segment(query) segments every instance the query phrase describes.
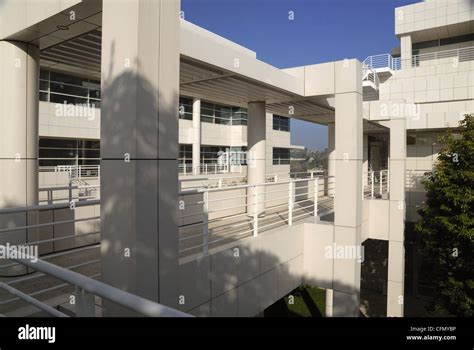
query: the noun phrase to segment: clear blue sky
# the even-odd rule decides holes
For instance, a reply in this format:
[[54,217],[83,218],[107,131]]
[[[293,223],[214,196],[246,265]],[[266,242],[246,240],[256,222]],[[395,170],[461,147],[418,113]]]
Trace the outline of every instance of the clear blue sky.
[[[364,59],[370,55],[390,52],[392,48],[400,44],[394,34],[394,11],[396,7],[419,2],[418,0],[181,0],[185,19],[257,52],[257,58],[280,68],[291,67],[350,58]],[[298,144],[314,149],[324,149],[327,145],[327,136],[326,127],[293,120],[292,125],[292,144]],[[294,20],[290,21],[288,17],[289,10],[294,12]]]

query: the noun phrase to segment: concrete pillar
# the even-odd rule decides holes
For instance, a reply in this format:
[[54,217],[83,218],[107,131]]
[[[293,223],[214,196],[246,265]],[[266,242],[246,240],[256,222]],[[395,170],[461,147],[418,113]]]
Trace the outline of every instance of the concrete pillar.
[[335,140],[336,192],[334,203],[335,212],[334,231],[334,243],[337,248],[351,253],[343,258],[338,257],[334,259],[333,306],[333,316],[350,316],[355,317],[359,315],[360,278],[361,266],[361,260],[359,256],[361,252],[362,195],[362,145],[363,141],[362,96],[362,66],[360,62],[354,60],[335,62],[336,81],[335,112],[336,127]]
[[[24,207],[38,204],[38,110],[39,58],[40,53],[38,48],[29,44],[17,42],[0,41],[0,208]],[[20,226],[35,224],[38,220],[37,213],[30,212],[28,215],[24,213],[4,215],[0,215],[0,228]],[[25,230],[0,234],[0,244],[9,243],[13,245],[38,240],[38,230]],[[9,273],[1,269],[0,274],[5,275]]]
[[406,35],[401,36],[400,40],[401,50],[401,64],[403,69],[412,67],[412,39],[410,34]]
[[200,172],[200,160],[201,138],[201,100],[194,98],[193,101],[193,134],[192,155],[192,159],[193,173],[197,176]]
[[[102,279],[106,283],[172,307],[178,307],[178,225],[177,221],[178,199],[178,156],[179,150],[178,133],[179,75],[179,20],[180,0],[129,0],[125,1],[103,0],[102,51],[101,164],[101,187]],[[110,303],[105,303],[105,316],[130,315],[127,311]]]
[[[335,123],[328,123],[328,176],[335,176],[336,169],[335,137]],[[327,195],[334,198],[335,192],[335,178],[328,178],[328,188]]]
[[[266,183],[266,113],[265,102],[250,102],[248,105],[247,137],[248,149],[247,174],[249,185],[254,185]],[[265,211],[265,190],[261,185],[257,188],[248,187],[247,194],[247,213],[250,215],[262,215]]]
[[388,268],[387,303],[387,316],[403,316],[404,302],[404,273],[405,258],[404,249],[404,229],[406,205],[405,204],[405,175],[406,141],[406,124],[404,117],[396,118],[392,117],[390,124],[390,163],[389,224],[389,245]]
[[333,315],[333,290],[331,289],[326,289],[325,308],[325,317],[332,317]]

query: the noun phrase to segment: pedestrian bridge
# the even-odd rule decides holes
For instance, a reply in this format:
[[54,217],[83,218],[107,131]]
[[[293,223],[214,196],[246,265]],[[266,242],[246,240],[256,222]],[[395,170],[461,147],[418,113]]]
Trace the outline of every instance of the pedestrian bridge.
[[[205,184],[200,177],[197,183],[181,186],[178,215],[179,267],[178,287],[180,302],[178,308],[182,311],[201,316],[254,316],[304,282],[330,289],[333,283],[331,262],[322,259],[324,246],[330,245],[333,239],[334,199],[336,191],[334,178],[315,173],[268,175],[266,184],[248,185],[243,180],[227,177],[209,178]],[[58,196],[58,204],[54,200],[54,192],[49,187],[47,204],[25,208],[1,209],[0,215],[4,224],[0,232],[6,237],[29,236],[28,245],[38,245],[41,259],[63,269],[100,281],[101,277],[100,198],[89,195],[81,197],[80,193],[58,186],[58,190],[75,203],[73,210],[63,196]],[[51,314],[51,308],[72,316],[82,314],[70,303],[71,295],[77,295],[77,285],[66,283],[54,275],[37,270],[18,261],[8,261],[1,264],[0,293],[0,315],[19,316]],[[385,197],[388,191],[388,172],[376,174],[372,172],[364,176],[364,197],[369,200]],[[100,316],[102,312],[102,298],[97,296],[89,300],[94,304],[94,315]],[[28,225],[17,224],[26,216],[38,215],[38,224]]]

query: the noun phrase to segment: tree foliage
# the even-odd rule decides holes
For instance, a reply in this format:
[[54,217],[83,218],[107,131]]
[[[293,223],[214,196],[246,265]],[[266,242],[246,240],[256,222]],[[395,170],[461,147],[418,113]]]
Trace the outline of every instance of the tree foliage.
[[421,219],[415,226],[416,232],[420,235],[425,259],[432,272],[432,279],[435,289],[435,299],[429,309],[437,314],[449,314],[457,316],[474,316],[474,264],[473,260],[474,238],[473,220],[474,194],[473,188],[474,178],[474,116],[468,115],[460,122],[459,129],[455,132],[448,131],[440,140],[444,146],[439,153],[438,160],[431,175],[423,182],[427,193],[427,198],[423,207],[418,210]]
[[291,150],[291,157],[292,158],[291,165],[291,172],[303,172],[320,169],[325,170],[327,169],[328,155],[328,150],[311,150],[306,148],[303,150]]

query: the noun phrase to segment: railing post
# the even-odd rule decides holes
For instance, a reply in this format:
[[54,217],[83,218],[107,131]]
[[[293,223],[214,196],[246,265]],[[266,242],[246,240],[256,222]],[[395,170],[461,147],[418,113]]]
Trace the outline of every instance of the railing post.
[[387,170],[387,194],[391,193],[390,192],[390,172],[391,171]]
[[219,178],[218,183],[218,188],[222,188],[223,183],[223,179],[221,178]]
[[209,221],[209,193],[210,192],[206,191],[203,194],[203,250],[204,254],[208,254],[209,229],[208,225]]
[[372,171],[371,174],[371,198],[374,198],[374,176],[375,178],[374,174],[374,171]]
[[95,317],[95,296],[76,285],[75,288],[75,305],[76,317]]
[[318,218],[318,203],[319,185],[319,179],[317,176],[314,181],[314,213],[313,213],[315,218]]
[[311,179],[315,178],[314,177],[314,171],[311,171]]
[[69,203],[73,202],[72,201],[73,196],[72,195],[72,182],[73,181],[69,180],[69,186],[68,193],[69,199]]
[[290,226],[292,225],[293,217],[293,197],[294,187],[294,183],[291,179],[289,182],[289,188],[288,207],[288,225]]
[[254,209],[253,228],[253,236],[256,237],[258,236],[258,195],[259,189],[258,185],[255,185],[254,188],[254,198],[255,196],[254,203]]
[[380,184],[379,186],[380,190],[380,194],[382,197],[383,189],[383,170],[381,170],[380,173],[380,180],[379,178]]

